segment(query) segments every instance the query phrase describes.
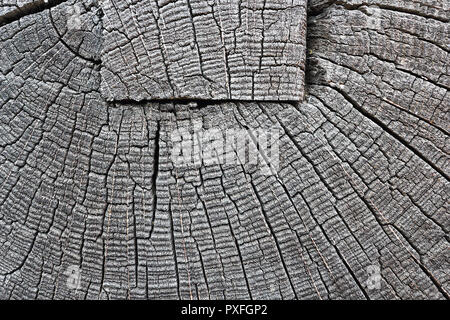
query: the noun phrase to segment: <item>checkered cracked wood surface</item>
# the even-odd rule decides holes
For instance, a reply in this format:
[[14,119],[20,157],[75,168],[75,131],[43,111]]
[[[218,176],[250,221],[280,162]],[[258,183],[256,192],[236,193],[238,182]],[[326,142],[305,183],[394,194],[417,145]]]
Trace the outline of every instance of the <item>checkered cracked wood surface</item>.
[[[449,214],[449,101],[450,75],[449,2],[445,0],[248,0],[181,0],[27,1],[0,0],[0,299],[349,299],[448,299],[450,291]],[[279,164],[271,174],[263,174],[258,165],[241,160],[234,164],[201,159],[191,166],[176,166],[173,161],[174,131],[191,132],[198,122],[204,132],[276,129],[278,134]]]

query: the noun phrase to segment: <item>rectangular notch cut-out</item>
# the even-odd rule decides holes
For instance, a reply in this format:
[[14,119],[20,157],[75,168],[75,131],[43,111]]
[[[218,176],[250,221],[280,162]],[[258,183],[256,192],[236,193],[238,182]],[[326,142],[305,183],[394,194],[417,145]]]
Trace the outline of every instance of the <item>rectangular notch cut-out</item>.
[[304,88],[306,17],[306,0],[170,0],[158,0],[122,1],[102,0],[104,32],[104,45],[102,55],[102,94],[108,100],[179,99],[297,101],[302,99]]

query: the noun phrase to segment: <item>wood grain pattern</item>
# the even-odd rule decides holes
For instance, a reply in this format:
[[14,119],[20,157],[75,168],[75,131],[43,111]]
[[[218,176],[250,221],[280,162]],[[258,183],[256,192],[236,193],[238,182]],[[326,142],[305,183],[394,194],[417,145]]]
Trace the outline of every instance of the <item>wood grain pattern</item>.
[[[449,15],[448,1],[414,0],[310,0],[307,21],[304,1],[251,1],[220,1],[224,6],[205,1],[68,1],[46,5],[35,4],[33,10],[11,13],[0,28],[0,299],[450,299],[449,203]],[[175,166],[172,157],[175,130],[192,131],[195,122],[207,130],[276,128],[279,132],[279,169],[271,175],[262,174],[258,164],[200,163],[194,166]],[[265,30],[263,52],[260,32],[254,54],[247,57],[256,72],[254,78],[229,60],[231,72],[223,72],[223,48],[241,50],[248,44],[243,30],[231,28],[234,16],[256,19],[255,30]],[[276,23],[294,20],[299,33],[290,35],[294,46],[282,50],[274,39],[289,31]],[[219,13],[227,25],[223,46],[213,18]],[[272,51],[288,60],[272,68],[264,69]],[[80,270],[80,286],[74,289],[69,284],[71,266]],[[154,34],[156,24],[165,35],[167,52]],[[292,74],[286,70],[292,57],[302,62]],[[379,286],[373,286],[371,270],[379,270]],[[219,85],[213,95],[204,82]],[[210,40],[201,37],[209,30],[213,36]],[[282,12],[290,13],[286,18],[275,19]],[[169,35],[178,26],[183,32]],[[190,2],[193,15],[184,8]],[[185,40],[186,51],[177,46]],[[193,33],[198,39],[190,46]],[[307,58],[300,54],[306,48]]]
[[102,92],[107,100],[132,100],[155,99],[250,100],[299,101],[303,98],[306,37],[306,0],[241,1],[237,0],[191,0],[161,1],[145,0],[137,2],[107,0],[102,2],[104,30],[104,46],[102,54]]

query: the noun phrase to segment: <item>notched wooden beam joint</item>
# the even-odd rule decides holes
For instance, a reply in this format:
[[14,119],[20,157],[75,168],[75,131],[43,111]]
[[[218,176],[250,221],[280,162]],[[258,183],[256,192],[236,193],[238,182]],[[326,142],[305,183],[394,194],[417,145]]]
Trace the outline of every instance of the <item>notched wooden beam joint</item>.
[[107,101],[128,100],[136,101],[165,99],[204,100],[220,101],[225,100],[258,101],[299,101],[303,100],[306,52],[306,0],[261,0],[248,2],[237,0],[190,0],[158,1],[144,0],[135,2],[104,0],[101,4],[104,14],[104,44],[101,58],[102,62],[101,73],[102,77],[101,92]]

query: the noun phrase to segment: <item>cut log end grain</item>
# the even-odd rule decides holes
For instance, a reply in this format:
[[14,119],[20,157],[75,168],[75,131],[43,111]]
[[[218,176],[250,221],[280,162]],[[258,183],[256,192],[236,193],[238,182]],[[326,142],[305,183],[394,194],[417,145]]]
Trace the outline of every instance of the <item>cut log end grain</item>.
[[[37,5],[28,11],[6,11],[6,1],[0,2],[0,212],[0,299],[448,299],[450,291],[449,218],[449,30],[448,1],[309,0],[307,21],[305,1],[231,1],[88,1],[70,0],[60,4]],[[279,163],[276,171],[265,175],[257,164],[245,163],[198,162],[190,166],[176,166],[173,160],[173,134],[179,130],[191,133],[197,123],[204,129],[224,133],[230,129],[250,131],[274,129],[279,133]]]
[[108,1],[102,1],[104,33],[104,45],[102,53],[102,82],[101,91],[106,100],[187,99],[275,101],[303,100],[306,38],[306,0],[246,1],[231,0],[227,1],[181,0],[165,2],[146,0],[131,4],[125,1]]

